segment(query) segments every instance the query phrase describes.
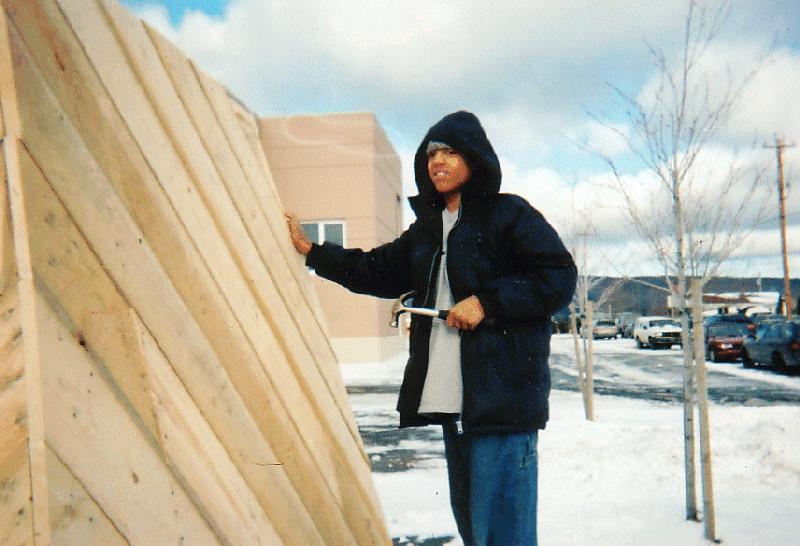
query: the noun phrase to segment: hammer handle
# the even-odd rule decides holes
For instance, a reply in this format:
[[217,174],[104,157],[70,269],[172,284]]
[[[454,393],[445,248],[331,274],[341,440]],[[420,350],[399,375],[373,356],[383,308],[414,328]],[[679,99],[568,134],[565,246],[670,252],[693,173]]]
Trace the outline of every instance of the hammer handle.
[[449,313],[449,310],[440,310],[425,308],[405,308],[405,311],[416,314],[437,318],[444,320],[446,319]]

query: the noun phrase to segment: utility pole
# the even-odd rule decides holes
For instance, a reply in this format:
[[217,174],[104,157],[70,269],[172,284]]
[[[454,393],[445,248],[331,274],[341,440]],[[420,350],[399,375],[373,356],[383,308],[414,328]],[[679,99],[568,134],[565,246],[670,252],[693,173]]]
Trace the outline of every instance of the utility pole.
[[794,145],[787,145],[776,135],[774,145],[764,147],[775,148],[776,152],[778,175],[780,219],[780,225],[783,265],[784,277],[784,292],[785,312],[787,319],[791,319],[793,310],[792,307],[792,300],[788,259],[788,249],[786,229],[786,214],[785,209],[786,193],[783,169],[783,150],[788,147],[794,147]]

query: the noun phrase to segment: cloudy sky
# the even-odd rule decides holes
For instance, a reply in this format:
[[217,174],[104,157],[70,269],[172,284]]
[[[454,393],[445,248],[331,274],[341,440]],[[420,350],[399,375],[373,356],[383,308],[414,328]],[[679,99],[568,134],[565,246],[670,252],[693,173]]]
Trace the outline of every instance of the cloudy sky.
[[[647,219],[660,216],[670,201],[655,178],[626,148],[625,137],[635,135],[616,90],[647,105],[659,81],[651,50],[661,51],[671,67],[679,56],[687,10],[685,2],[602,0],[525,0],[500,2],[455,0],[122,0],[261,116],[339,112],[374,112],[402,159],[405,194],[416,194],[410,158],[427,128],[448,112],[468,108],[480,117],[500,157],[504,172],[503,190],[523,195],[559,229],[568,245],[581,254],[578,233],[589,233],[589,271],[596,274],[663,274],[626,214],[619,188],[624,187]],[[800,272],[800,4],[796,0],[733,0],[730,15],[701,60],[698,83],[709,81],[711,103],[724,92],[724,83],[752,75],[729,122],[710,141],[697,161],[689,201],[705,223],[695,236],[708,241],[738,216],[758,223],[746,241],[736,243],[733,256],[720,270],[725,275],[782,276],[775,153],[764,145],[772,144],[776,134],[799,147],[786,149],[784,157],[788,194],[790,268],[795,278]],[[613,178],[608,165],[586,149],[602,153],[617,163],[622,186]],[[746,177],[726,189],[724,179],[732,164]],[[762,180],[753,188],[752,172],[763,172]]]

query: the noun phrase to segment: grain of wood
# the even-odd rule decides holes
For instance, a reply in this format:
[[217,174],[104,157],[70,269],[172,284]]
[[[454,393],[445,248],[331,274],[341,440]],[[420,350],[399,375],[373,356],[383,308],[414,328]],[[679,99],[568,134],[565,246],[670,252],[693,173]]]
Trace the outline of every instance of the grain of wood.
[[[92,71],[84,59],[79,45],[70,41],[69,34],[49,31],[60,13],[49,4],[19,2],[14,5],[15,17],[28,34],[25,41],[37,55],[37,64],[48,66],[48,85],[58,92],[68,113],[61,112],[54,98],[41,84],[24,51],[19,51],[20,66],[28,67],[27,77],[20,83],[20,91],[36,107],[27,109],[28,145],[41,164],[46,166],[50,178],[58,183],[59,198],[76,221],[81,232],[91,235],[89,245],[102,261],[127,300],[142,313],[143,320],[159,335],[158,341],[173,364],[177,367],[195,399],[204,405],[204,412],[215,430],[253,479],[252,472],[265,472],[264,468],[253,469],[241,454],[249,451],[254,434],[239,431],[224,419],[225,414],[237,412],[227,406],[232,391],[209,344],[172,290],[172,283],[165,278],[143,235],[127,215],[123,204],[145,203],[133,209],[154,214],[140,224],[153,230],[152,244],[163,242],[158,227],[173,231],[181,222],[159,222],[156,212],[165,210],[152,200],[157,193],[146,193],[151,176],[143,159],[129,168],[138,148],[126,139],[127,130],[108,108],[99,85],[91,80]],[[309,463],[309,453],[301,447],[302,431],[281,429],[287,410],[276,396],[245,396],[250,407],[262,416],[258,425],[281,441],[281,454],[297,490],[330,543],[350,542],[347,526],[339,509],[319,510],[320,506],[334,507],[324,486],[325,477]],[[180,288],[190,291],[185,303],[202,306],[208,303],[191,291],[197,287],[198,278],[190,274]],[[47,34],[50,42],[57,44],[61,66],[45,64],[54,57],[41,47],[45,41],[37,38],[36,30]],[[269,386],[245,376],[239,384],[245,391]],[[112,186],[132,193],[125,201],[109,186],[104,171],[116,177]],[[177,260],[176,269],[197,273],[191,265],[197,262]],[[246,373],[254,370],[242,367],[243,361],[231,360],[229,369]],[[79,99],[72,95],[70,81],[83,81]],[[212,306],[209,312],[197,313],[198,319],[218,320]],[[187,254],[185,247],[177,247],[168,257],[174,260]],[[125,155],[116,151],[121,139],[130,146]],[[73,119],[82,125],[80,137],[72,125]],[[85,149],[84,140],[92,144],[93,156]],[[235,343],[229,349],[242,349],[247,344]],[[71,150],[65,157],[60,156],[58,150]],[[105,162],[102,169],[95,161],[95,157]],[[259,489],[261,495],[269,495],[269,490]],[[87,108],[86,104],[96,104],[98,108]],[[223,348],[230,336],[223,336]],[[229,331],[231,323],[222,323]]]
[[[260,148],[254,146],[253,120],[243,108],[237,114],[224,90],[177,54],[210,124],[202,125],[185,96],[184,80],[165,68],[148,32],[111,1],[1,0],[0,85],[4,129],[3,154],[11,180],[11,206],[0,205],[0,356],[13,353],[7,340],[19,339],[24,363],[27,419],[32,421],[26,465],[5,463],[19,458],[19,448],[0,459],[0,470],[14,479],[29,467],[34,501],[27,521],[32,534],[22,541],[43,543],[86,536],[142,542],[159,523],[180,538],[190,524],[196,542],[373,544],[389,542],[369,472],[368,461],[349,408],[339,370],[315,307],[306,270],[289,245],[281,210]],[[160,477],[155,485],[135,472],[134,485],[171,488],[183,503],[172,522],[142,520],[136,495],[131,514],[123,514],[129,495],[120,495],[127,472],[117,461],[100,463],[100,477],[89,470],[122,434],[132,437],[136,460],[122,459],[123,466],[136,464]],[[3,325],[2,297],[19,275],[22,339]],[[88,500],[74,519],[70,502],[56,500],[61,488],[79,494],[82,487]],[[20,388],[3,389],[0,382],[0,408],[21,405]],[[225,143],[225,160],[209,150],[208,128]],[[64,436],[70,427],[88,435],[90,450],[81,452],[75,439]],[[62,352],[66,361],[48,365],[42,378],[42,359]],[[115,429],[109,438],[92,435],[89,425]],[[95,510],[109,521],[93,526],[84,514]],[[106,473],[118,494],[97,481]],[[163,504],[163,491],[148,496]],[[81,409],[70,420],[66,407]],[[129,306],[140,319],[129,321]],[[11,371],[0,378],[20,379]]]
[[15,545],[33,543],[32,510],[30,499],[31,491],[27,441],[27,390],[23,373],[24,365],[19,306],[16,290],[13,284],[0,298],[0,544]]
[[[90,308],[113,310],[125,309],[125,324],[118,325],[125,330],[126,340],[134,344],[132,358],[140,358],[137,333],[131,326],[126,299],[117,291],[104,269],[46,181],[31,160],[23,158],[26,186],[33,217],[49,218],[50,222],[41,222],[49,230],[35,231],[40,237],[39,242],[48,241],[48,245],[40,244],[39,247],[70,249],[68,259],[46,260],[42,266],[53,269],[55,277],[67,276],[70,281],[65,287],[76,286],[91,287]],[[259,497],[268,506],[279,511],[292,510],[292,525],[284,524],[286,532],[315,534],[312,523],[281,469],[262,469],[252,464],[253,460],[278,461],[262,439],[256,425],[247,419],[248,414],[241,400],[234,399],[229,402],[232,414],[240,415],[238,420],[223,421],[229,437],[236,438],[230,449],[244,468],[251,484],[259,489]],[[81,306],[74,303],[73,299],[83,302],[87,294],[82,292],[72,297],[67,289],[60,292],[48,290],[48,299],[54,299],[62,306],[61,313],[73,324],[81,320]],[[109,365],[102,358],[106,353],[95,341],[93,337],[80,338],[86,349],[95,355],[95,364],[100,374],[111,376],[105,371]],[[42,286],[64,288],[53,283],[45,285],[51,278],[46,271],[38,275]],[[140,421],[137,415],[131,415],[134,422]],[[280,494],[280,504],[276,500],[275,494]],[[74,333],[74,326],[69,330]]]
[[27,392],[22,369],[23,360],[22,347],[18,346],[13,352],[6,352],[7,358],[2,361],[2,366],[14,368],[18,370],[9,380],[0,385],[0,464],[7,459],[12,459],[17,450],[27,445]]
[[137,544],[220,544],[218,538],[167,467],[160,454],[131,420],[130,414],[98,371],[82,346],[75,340],[43,298],[37,295],[35,299],[38,341],[42,355],[48,355],[42,374],[47,443],[81,483],[127,541]]
[[[204,157],[199,140],[194,141],[190,122],[181,108],[160,63],[150,63],[144,71],[137,72],[127,61],[143,62],[156,54],[147,47],[150,43],[125,34],[132,48],[127,52],[116,42],[114,33],[94,17],[94,11],[72,2],[60,1],[61,6],[136,139],[182,220],[246,333],[261,355],[271,355],[277,362],[271,369],[284,374],[276,382],[286,401],[292,400],[293,413],[314,457],[358,532],[370,533],[374,527],[364,528],[361,523],[379,518],[380,514],[372,500],[376,500],[365,462],[355,460],[360,456],[351,438],[346,438],[340,413],[330,411],[325,395],[326,386],[305,357],[302,361],[292,359],[294,350],[304,350],[302,341],[280,308],[281,302],[272,292],[268,306],[261,306],[247,286],[231,253],[200,196],[204,189],[216,190],[221,188],[212,182],[204,188],[195,184],[202,173],[214,172],[213,167],[191,166],[192,158]],[[342,471],[341,463],[348,465],[361,464],[354,473]],[[196,142],[190,152],[181,153],[185,142]],[[245,273],[250,276],[264,271],[254,266]],[[247,241],[247,233],[236,233],[236,240]],[[288,371],[283,360],[287,355],[291,364]],[[178,136],[170,138],[170,131],[176,127]],[[215,202],[227,201],[223,193]],[[359,513],[366,508],[371,513],[366,516]],[[371,502],[358,502],[359,496]],[[270,283],[258,283],[262,289]]]
[[[151,391],[158,418],[159,438],[171,467],[181,474],[191,489],[196,504],[203,506],[218,534],[229,544],[324,544],[320,534],[305,536],[297,534],[297,528],[282,527],[287,534],[281,538],[252,491],[209,426],[152,337],[134,311],[130,311],[131,320],[138,334],[142,359],[146,363]],[[285,512],[272,514],[278,519],[289,520],[293,514]]]
[[127,545],[128,542],[105,513],[97,504],[80,481],[73,474],[53,450],[47,447],[47,460],[49,491],[49,501],[51,517],[51,533],[53,544],[94,544],[106,546]]
[[26,204],[34,274],[41,290],[45,290],[50,299],[55,300],[66,316],[71,334],[102,363],[102,369],[115,383],[120,392],[152,437],[156,436],[155,416],[135,336],[131,328],[128,312],[129,306],[117,290],[112,279],[107,276],[94,264],[95,258],[86,246],[82,233],[76,228],[69,214],[26,152],[22,158],[23,177],[25,181]]
[[292,272],[305,294],[310,294],[314,290],[305,265],[304,258],[293,249],[283,215],[283,209],[278,198],[274,183],[269,172],[263,172],[259,166],[266,160],[260,160],[253,155],[251,148],[235,116],[228,93],[221,84],[209,76],[192,63],[193,67],[219,122],[245,174],[246,179],[268,221],[272,224],[273,232],[277,234],[283,233],[284,237],[276,237],[285,258],[291,267]]
[[[260,131],[255,115],[245,108],[238,100],[231,98],[230,104],[236,120],[246,139],[254,156],[266,175],[265,179],[269,187],[268,194],[272,197],[271,202],[275,204],[279,212],[285,210],[280,200],[280,196],[273,177],[261,142]],[[300,266],[297,265],[298,257],[290,245],[284,245],[280,248],[292,254],[289,260],[293,267],[293,273],[299,277],[303,285],[303,292],[313,313],[318,326],[322,331],[326,342],[331,353],[336,358],[330,342],[330,334],[327,321],[324,315],[318,295],[305,269],[302,258],[300,258]],[[288,235],[285,224],[280,224],[281,230],[277,235],[287,241]]]
[[[10,208],[8,196],[8,188],[5,179],[5,172],[6,170],[4,153],[2,144],[0,141],[0,296],[11,290],[15,289],[16,277],[16,262],[14,254],[12,226],[10,212]],[[0,121],[2,117],[0,114]]]
[[[205,208],[212,214],[201,221],[213,221],[234,261],[231,266],[241,270],[263,314],[275,331],[287,354],[298,352],[296,359],[305,362],[312,358],[306,346],[321,336],[301,338],[301,332],[293,316],[309,311],[299,290],[288,290],[295,283],[284,261],[275,254],[277,247],[267,223],[262,223],[260,232],[250,233],[242,219],[247,218],[248,224],[256,218],[255,210],[246,211],[242,216],[230,198],[236,193],[237,203],[254,203],[253,195],[240,178],[223,185],[222,178],[228,172],[213,162],[200,136],[215,129],[215,123],[193,124],[189,116],[197,102],[184,106],[141,23],[133,19],[113,1],[101,1],[110,15],[115,31],[140,82],[178,155],[186,168],[186,173],[194,184],[195,192],[203,199],[194,203],[196,209]],[[340,379],[340,388],[336,389],[334,398],[350,411]],[[264,244],[260,253],[256,246],[259,241]]]
[[[238,158],[253,191],[268,220],[272,223],[274,233],[284,233],[284,237],[277,237],[278,242],[284,242],[289,247],[287,260],[296,279],[304,294],[315,293],[308,272],[298,254],[290,245],[282,209],[276,198],[268,196],[263,188],[270,186],[265,175],[254,166],[260,163],[249,152],[250,148],[231,107],[231,101],[223,87],[217,82],[195,67],[195,72],[235,154]],[[315,362],[332,392],[337,393],[345,392],[343,382],[336,359],[327,337],[317,322],[320,334],[310,336],[314,346],[314,353],[320,358]],[[348,427],[353,431],[357,430],[352,414],[348,411],[349,419]],[[363,446],[359,440],[359,446],[367,461]]]
[[[269,370],[279,378],[275,382],[286,405],[293,404],[292,418],[297,420],[304,431],[303,438],[309,442],[309,447],[327,479],[335,479],[332,446],[323,439],[324,432],[314,414],[305,392],[288,363],[274,332],[258,307],[209,212],[204,206],[194,182],[149,97],[146,89],[127,60],[111,28],[104,24],[102,11],[90,8],[86,2],[58,2],[61,7],[128,127],[138,146],[142,150],[154,172],[157,182],[175,210],[216,283],[217,289],[221,291],[246,335],[261,357],[270,359]],[[340,484],[331,482],[334,492],[341,498]]]
[[[244,182],[244,174],[225,135],[221,129],[189,62],[175,47],[156,33],[150,32],[151,37],[156,47],[187,112],[191,117],[207,152],[221,178],[236,209],[236,214],[243,220],[247,235],[257,248],[253,251],[270,274],[281,300],[276,302],[276,296],[267,293],[263,299],[268,301],[268,308],[273,309],[288,350],[298,353],[294,358],[304,363],[311,358],[325,378],[325,370],[337,378],[326,378],[328,389],[338,405],[343,418],[357,444],[361,442],[334,355],[327,342],[300,287],[297,283],[281,253],[271,226],[264,216],[249,185]],[[224,200],[211,197],[208,201],[209,208],[220,205]],[[294,332],[285,330],[294,328],[294,324],[288,324],[288,320],[293,320],[302,339],[298,339]],[[259,264],[250,264],[251,271],[257,269]]]
[[[20,441],[9,439],[0,435],[0,441],[8,441],[13,443],[13,450],[10,444],[6,450],[7,454],[0,458],[0,544],[11,546],[28,545],[34,543],[33,532],[30,473],[27,444],[27,435]],[[25,388],[24,383],[21,388]]]
[[50,544],[50,539],[43,413],[43,397],[41,383],[41,358],[38,348],[33,296],[33,279],[27,221],[25,214],[20,165],[21,145],[19,139],[22,133],[18,98],[16,90],[17,76],[13,62],[12,45],[9,23],[5,13],[0,12],[0,103],[2,107],[4,137],[3,142],[3,160],[11,230],[13,235],[14,261],[18,280],[16,286],[19,299],[21,329],[22,333],[26,400],[27,447],[30,495],[31,535],[26,541],[36,544]]

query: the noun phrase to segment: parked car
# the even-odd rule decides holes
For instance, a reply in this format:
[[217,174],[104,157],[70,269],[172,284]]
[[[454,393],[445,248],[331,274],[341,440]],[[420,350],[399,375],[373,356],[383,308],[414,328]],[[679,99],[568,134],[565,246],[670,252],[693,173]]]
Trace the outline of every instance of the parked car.
[[752,323],[753,319],[743,314],[714,314],[704,318],[703,322],[704,328],[706,331],[711,325],[723,322],[731,323],[732,322],[748,324]]
[[681,345],[681,326],[671,318],[651,316],[649,317],[641,317],[637,319],[634,329],[634,337],[638,348],[642,348],[648,346],[654,349],[661,348],[671,348],[674,344]]
[[612,339],[616,338],[618,331],[616,323],[612,320],[601,319],[594,321],[592,332],[593,339],[605,338]]
[[744,343],[743,362],[744,367],[752,367],[758,364],[772,365],[778,369],[800,371],[800,320],[790,321],[783,320],[774,320],[762,322],[758,327],[753,337],[749,337]]
[[705,326],[706,355],[706,359],[715,362],[736,360],[742,357],[744,343],[750,333],[748,328],[750,321],[734,320],[717,320]]
[[750,321],[749,327],[751,335],[754,335],[756,330],[758,326],[766,322],[781,321],[781,322],[786,320],[785,316],[781,314],[767,313],[758,313],[750,316],[751,323]]

